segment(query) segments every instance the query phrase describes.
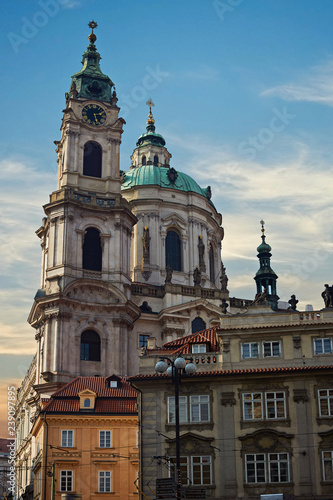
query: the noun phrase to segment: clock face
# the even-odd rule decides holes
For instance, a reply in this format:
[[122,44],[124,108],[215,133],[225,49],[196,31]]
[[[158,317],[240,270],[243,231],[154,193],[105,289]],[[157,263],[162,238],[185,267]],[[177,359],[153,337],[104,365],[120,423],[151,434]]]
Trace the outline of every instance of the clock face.
[[99,106],[95,104],[90,104],[86,106],[85,106],[82,111],[82,117],[85,122],[91,125],[101,125],[105,123],[106,119],[106,114],[102,107]]

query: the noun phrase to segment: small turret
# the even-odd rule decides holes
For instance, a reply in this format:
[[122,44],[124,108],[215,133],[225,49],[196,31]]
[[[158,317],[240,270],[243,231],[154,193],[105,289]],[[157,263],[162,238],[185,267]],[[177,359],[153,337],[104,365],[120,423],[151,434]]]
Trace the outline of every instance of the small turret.
[[276,281],[278,277],[270,266],[271,251],[271,247],[265,240],[265,230],[264,226],[265,222],[261,220],[262,243],[257,248],[260,267],[254,278],[257,286],[257,293],[254,302],[259,303],[261,297],[264,302],[271,306],[274,311],[278,309],[278,297],[276,289]]

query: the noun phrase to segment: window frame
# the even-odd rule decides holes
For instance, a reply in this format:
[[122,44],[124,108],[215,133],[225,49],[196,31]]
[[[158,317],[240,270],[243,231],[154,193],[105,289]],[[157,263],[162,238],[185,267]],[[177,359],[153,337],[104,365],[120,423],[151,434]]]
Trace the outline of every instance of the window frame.
[[[191,394],[189,403],[190,407],[190,422],[201,423],[205,423],[210,422],[210,399],[209,395],[192,395]],[[195,420],[193,415],[193,411],[196,406],[198,407],[198,420]],[[202,416],[203,408],[207,406],[207,419],[203,419]],[[198,398],[198,402],[194,402],[194,398]],[[206,398],[206,400],[203,399]]]
[[[318,396],[319,416],[322,417],[333,417],[333,389],[318,389]],[[323,401],[327,401],[327,414],[324,414],[322,410],[322,403]],[[320,392],[326,392],[326,394],[321,396]]]
[[[184,487],[186,485],[205,486],[209,486],[213,485],[213,460],[211,455],[185,455],[180,457],[181,483]],[[209,467],[209,483],[203,482],[204,473],[203,469],[207,464]],[[170,457],[172,460],[169,475],[170,473],[170,477],[174,477],[176,457]],[[195,481],[194,474],[195,467],[199,467],[201,483]],[[204,459],[210,459],[204,464]],[[195,459],[200,459],[196,464]]]
[[[179,422],[180,424],[189,422],[188,421],[188,405],[187,396],[179,396]],[[171,424],[175,424],[175,397],[173,396],[169,396],[168,399],[168,423]],[[182,410],[181,412],[181,408],[182,406]],[[173,415],[173,417],[170,416]]]
[[148,347],[148,338],[151,336],[147,334],[139,334],[139,348],[146,347]]
[[[279,452],[275,453],[246,453],[244,462],[245,468],[245,480],[246,484],[285,484],[291,482],[290,460],[290,456],[289,452]],[[253,467],[253,475],[254,481],[249,480],[250,475],[249,467],[252,463]],[[274,474],[278,474],[278,481],[272,480]],[[258,465],[261,464],[261,475],[258,474]],[[286,480],[280,480],[283,478],[283,474],[286,474]],[[258,480],[259,477],[264,480]],[[282,470],[284,466],[286,470]]]
[[173,228],[169,228],[166,233],[165,244],[165,266],[170,265],[175,272],[182,272],[183,268],[182,243],[181,235]]
[[[263,341],[262,342],[262,356],[263,358],[267,358],[280,357],[281,355],[281,341],[279,340],[271,340],[267,341],[265,340]],[[278,344],[279,352],[278,354],[274,354],[274,344]],[[269,355],[265,353],[265,346],[269,346],[268,345],[270,346],[270,353]]]
[[[333,352],[333,338],[329,337],[325,337],[321,338],[314,338],[313,341],[313,345],[314,355],[323,355],[332,354]],[[329,351],[325,350],[325,341],[328,341],[329,343]],[[319,344],[320,342],[321,346],[321,352],[318,352],[317,347],[317,343]]]
[[192,344],[192,349],[191,349],[193,354],[205,354],[207,351],[207,344],[203,343],[199,344]]
[[[61,429],[61,447],[66,448],[73,448],[74,446],[74,430],[70,429]],[[68,443],[72,442],[71,443],[71,444]]]
[[[242,395],[243,422],[261,421],[268,420],[268,421],[283,420],[287,419],[287,399],[285,390],[276,390],[263,391],[245,392]],[[273,408],[274,416],[271,416],[271,408]],[[281,406],[283,409],[283,416],[278,416],[281,415]],[[261,416],[257,418],[258,409]],[[273,394],[273,398],[269,396]]]
[[[241,344],[241,355],[242,359],[260,358],[260,343],[258,342],[245,342]],[[244,353],[244,346],[249,346],[249,356],[245,356]],[[256,346],[257,350],[257,354],[255,356],[252,351],[254,346]]]
[[111,476],[111,471],[107,471],[103,470],[105,471],[98,471],[98,492],[101,493],[111,493],[112,491]]
[[[107,449],[112,448],[112,431],[110,430],[99,430],[99,448]],[[104,441],[104,445],[102,444]],[[109,447],[108,445],[109,442]]]
[[[60,492],[73,492],[74,479],[73,470],[62,469],[61,471],[60,469]],[[66,483],[64,484],[65,490],[63,487],[63,483]],[[70,490],[68,487],[70,484]]]
[[[333,451],[331,450],[323,450],[322,453],[322,473],[323,481],[326,482],[332,482],[333,480]],[[331,477],[329,478],[326,477],[326,472],[325,463],[326,463],[329,462],[330,464],[330,469],[331,467],[330,473]],[[325,454],[330,454],[330,456],[329,457],[325,457]]]

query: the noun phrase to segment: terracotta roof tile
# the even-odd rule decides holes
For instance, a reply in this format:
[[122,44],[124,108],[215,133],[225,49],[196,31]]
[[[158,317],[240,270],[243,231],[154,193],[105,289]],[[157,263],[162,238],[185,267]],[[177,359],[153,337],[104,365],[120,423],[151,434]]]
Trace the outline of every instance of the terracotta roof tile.
[[[197,372],[190,377],[194,377],[219,376],[249,375],[258,374],[286,373],[297,372],[318,371],[322,371],[333,370],[333,365],[315,366],[306,366],[302,365],[304,366],[278,367],[255,368],[241,369],[225,370],[207,371]],[[148,374],[150,375],[142,374],[136,375],[128,378],[128,380],[133,381],[139,380],[152,379],[169,378],[167,374],[153,374]]]
[[164,344],[162,349],[172,350],[174,353],[181,354],[186,354],[191,353],[191,348],[192,344],[205,343],[209,343],[209,352],[214,352],[219,351],[219,346],[216,334],[216,330],[220,327],[216,326],[211,328],[203,330],[169,342]]
[[[137,414],[137,393],[130,385],[126,379],[122,377],[118,377],[122,384],[121,388],[115,388],[107,387],[107,382],[110,377],[78,377],[54,393],[51,398],[43,402],[42,412],[49,413],[96,413],[119,414]],[[96,393],[95,409],[91,412],[80,409],[80,398],[78,394],[86,388]]]

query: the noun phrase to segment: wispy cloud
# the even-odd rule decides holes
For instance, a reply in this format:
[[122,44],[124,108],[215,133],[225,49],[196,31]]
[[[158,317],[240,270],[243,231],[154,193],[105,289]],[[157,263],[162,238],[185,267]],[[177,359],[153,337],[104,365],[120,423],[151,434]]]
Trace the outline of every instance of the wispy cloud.
[[260,94],[263,96],[278,96],[289,101],[303,101],[321,103],[329,106],[333,106],[333,61],[329,60],[328,62],[314,67],[309,70],[308,74],[304,74],[298,81],[280,85],[267,89]]
[[201,65],[195,68],[181,70],[179,73],[174,73],[172,76],[182,79],[196,80],[201,81],[218,81],[221,73],[217,69],[207,65]]

